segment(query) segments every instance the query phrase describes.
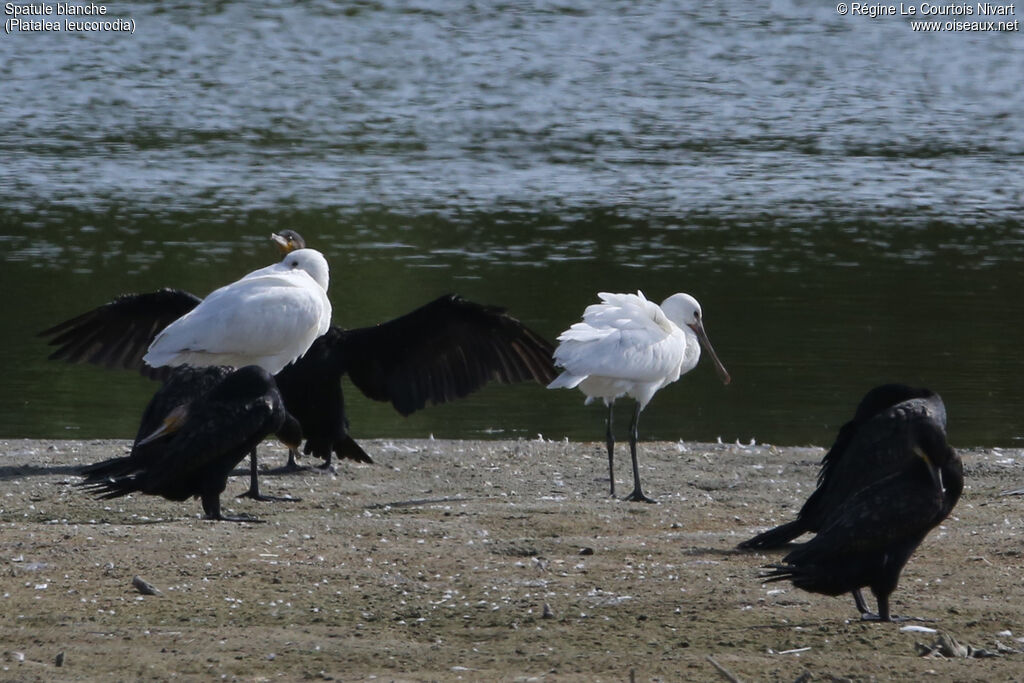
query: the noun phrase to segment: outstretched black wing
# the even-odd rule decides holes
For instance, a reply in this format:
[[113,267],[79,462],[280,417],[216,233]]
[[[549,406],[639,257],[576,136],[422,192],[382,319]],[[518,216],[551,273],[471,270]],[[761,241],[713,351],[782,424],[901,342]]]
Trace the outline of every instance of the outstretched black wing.
[[110,302],[39,333],[40,337],[50,337],[49,345],[58,347],[48,358],[73,363],[89,363],[112,368],[134,369],[149,377],[164,377],[167,368],[151,368],[143,363],[142,358],[156,335],[168,325],[196,307],[201,299],[185,291],[165,288],[156,292],[122,295]]
[[554,346],[500,308],[469,302],[456,295],[445,295],[397,319],[376,326],[344,331],[339,335],[335,349],[354,384],[369,398],[390,402],[402,415],[408,415],[430,403],[443,403],[465,396],[492,381],[510,383],[531,380],[547,384],[556,376],[552,358]]

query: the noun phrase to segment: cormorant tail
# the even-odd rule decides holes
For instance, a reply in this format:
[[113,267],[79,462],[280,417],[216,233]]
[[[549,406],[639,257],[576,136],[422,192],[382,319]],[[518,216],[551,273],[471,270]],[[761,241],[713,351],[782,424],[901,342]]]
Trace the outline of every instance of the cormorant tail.
[[802,520],[798,519],[773,528],[741,543],[736,547],[746,550],[756,550],[780,548],[799,536],[807,530]]
[[346,435],[343,441],[336,443],[336,452],[339,458],[352,460],[356,462],[371,464],[374,462],[370,455],[366,453],[356,441],[350,436]]
[[138,465],[130,456],[125,456],[111,459],[83,467],[79,472],[86,479],[74,485],[85,488],[92,494],[102,499],[110,499],[127,495],[140,489],[136,480]]

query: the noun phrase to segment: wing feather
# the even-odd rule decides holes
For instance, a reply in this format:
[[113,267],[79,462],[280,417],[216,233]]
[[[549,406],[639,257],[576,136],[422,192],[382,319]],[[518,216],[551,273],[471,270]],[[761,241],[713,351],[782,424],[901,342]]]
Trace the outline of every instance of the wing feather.
[[509,383],[532,380],[546,384],[556,376],[552,361],[552,345],[500,308],[473,303],[454,295],[446,295],[394,320],[376,326],[345,331],[338,339],[338,351],[353,382],[364,394],[375,400],[391,402],[399,412],[406,415],[422,408],[428,403],[443,403],[468,395],[491,381]]
[[106,367],[138,370],[148,376],[156,374],[142,362],[142,357],[157,334],[170,324],[196,307],[202,300],[186,291],[165,288],[155,292],[136,294],[124,294],[105,304],[38,333],[40,337],[50,337],[49,345],[57,347],[48,358],[55,360],[64,360],[71,363],[88,363]]

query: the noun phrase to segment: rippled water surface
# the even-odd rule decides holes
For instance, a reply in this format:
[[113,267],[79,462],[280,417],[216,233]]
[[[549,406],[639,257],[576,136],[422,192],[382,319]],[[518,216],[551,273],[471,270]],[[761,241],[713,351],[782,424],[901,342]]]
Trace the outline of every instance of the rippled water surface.
[[[52,363],[34,332],[124,293],[174,285],[201,295],[275,259],[267,237],[274,228],[295,227],[330,260],[336,324],[358,327],[394,317],[448,291],[502,306],[551,339],[576,319],[599,291],[642,290],[654,300],[685,290],[701,299],[710,338],[735,381],[723,388],[707,363],[656,396],[640,422],[643,437],[826,444],[870,385],[895,380],[931,386],[947,399],[952,440],[959,445],[1020,445],[1024,430],[1021,353],[1024,180],[1024,44],[1019,33],[913,33],[901,18],[838,17],[832,7],[806,1],[682,9],[670,2],[449,3],[443,2],[109,4],[108,14],[135,19],[136,34],[14,33],[0,38],[0,278],[7,303],[0,327],[7,363],[0,398],[0,436],[131,436],[153,385],[129,373]],[[600,440],[604,412],[574,392],[522,387],[491,387],[470,399],[403,418],[348,391],[355,436],[517,436]]]

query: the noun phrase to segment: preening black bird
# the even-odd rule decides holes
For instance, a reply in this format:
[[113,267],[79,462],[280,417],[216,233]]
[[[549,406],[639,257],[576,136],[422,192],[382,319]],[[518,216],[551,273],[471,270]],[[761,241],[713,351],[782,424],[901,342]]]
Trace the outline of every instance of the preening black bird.
[[[446,295],[393,320],[374,326],[348,330],[333,326],[300,358],[278,373],[276,380],[287,409],[300,422],[306,441],[304,450],[330,463],[333,456],[371,463],[373,459],[349,436],[340,379],[346,373],[357,387],[371,399],[389,402],[404,416],[431,404],[444,403],[468,395],[491,381],[509,383],[532,380],[547,385],[556,375],[552,360],[553,346],[501,308],[473,303],[455,295]],[[113,301],[40,333],[57,347],[49,358],[139,370],[152,377],[154,369],[143,366],[141,357],[157,332],[199,302],[199,298],[180,290],[165,289],[152,293],[122,295]],[[295,231],[283,231],[273,237],[283,252],[306,246]],[[295,463],[291,452],[288,464]]]
[[[890,437],[907,456],[899,460],[899,468],[856,491],[827,513],[816,536],[788,553],[780,564],[768,565],[769,572],[761,575],[764,582],[788,580],[801,589],[833,596],[851,591],[862,619],[884,621],[902,620],[890,614],[889,597],[896,589],[901,571],[914,551],[930,531],[947,517],[957,502],[963,489],[963,470],[960,458],[946,442],[945,432],[936,421],[918,420],[898,430]],[[878,603],[878,614],[870,614],[860,590],[865,586],[870,588]]]
[[246,518],[230,518],[221,513],[220,496],[234,467],[268,435],[274,434],[292,448],[301,442],[301,429],[295,419],[288,414],[272,376],[258,366],[248,366],[235,370],[220,367],[180,368],[155,395],[147,407],[130,455],[112,459],[85,467],[82,471],[85,481],[78,483],[105,500],[137,492],[159,496],[181,502],[191,497],[200,497],[206,520],[253,521]]
[[868,484],[899,470],[915,457],[899,436],[918,423],[929,423],[945,434],[946,412],[941,397],[930,389],[910,387],[902,384],[886,384],[871,389],[862,399],[853,418],[841,427],[834,443],[822,460],[817,487],[802,507],[795,520],[761,533],[739,545],[739,549],[760,550],[782,547],[805,532],[819,532],[830,514],[848,498]]
[[[233,368],[224,366],[207,366],[201,367],[181,366],[173,368],[173,372],[167,372],[161,388],[153,395],[144,412],[135,440],[136,445],[141,441],[161,429],[165,421],[169,419],[174,423],[174,416],[182,405],[190,404],[204,397],[215,388],[233,372]],[[255,445],[249,452],[250,466],[250,486],[242,496],[262,501],[297,501],[297,498],[265,495],[260,491],[257,456],[257,449]],[[290,450],[301,444],[302,438],[301,431],[288,444]]]

